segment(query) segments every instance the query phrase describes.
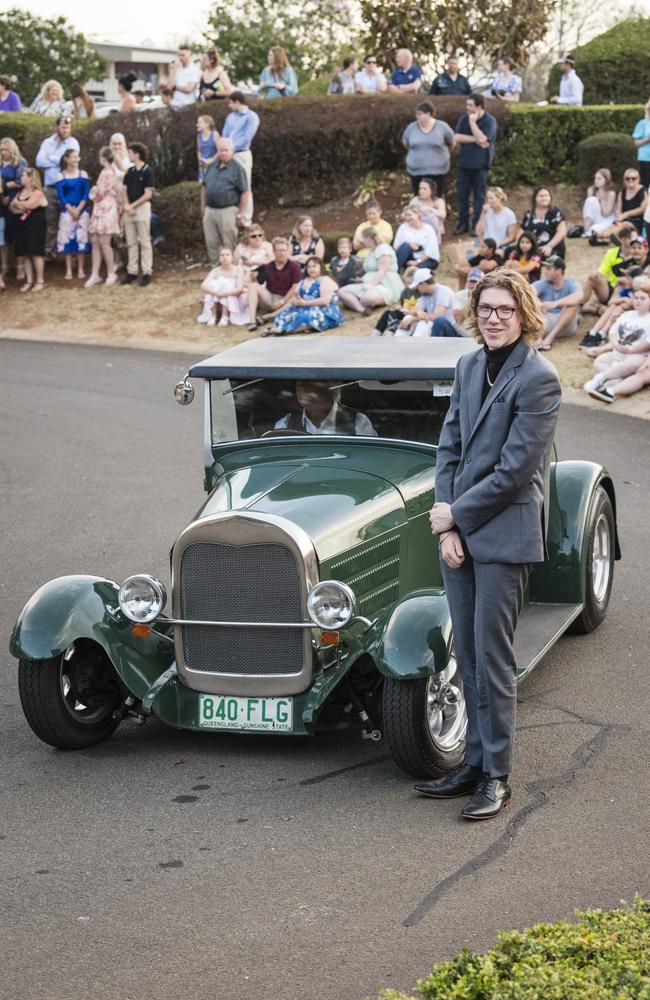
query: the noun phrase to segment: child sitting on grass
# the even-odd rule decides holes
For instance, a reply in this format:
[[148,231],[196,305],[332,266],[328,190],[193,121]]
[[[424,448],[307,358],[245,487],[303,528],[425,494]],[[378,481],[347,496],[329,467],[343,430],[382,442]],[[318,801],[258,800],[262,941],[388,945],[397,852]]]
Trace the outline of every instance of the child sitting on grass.
[[352,240],[346,236],[337,241],[337,254],[330,261],[329,269],[332,277],[337,283],[339,287],[353,282],[363,274],[363,265],[361,261],[352,255]]
[[539,280],[541,276],[541,257],[538,249],[537,240],[532,232],[523,231],[508,258],[508,266],[519,273],[525,275],[530,283]]
[[202,312],[197,318],[197,322],[212,326],[216,323],[216,306],[221,306],[220,326],[232,325],[239,326],[249,325],[250,319],[247,300],[247,276],[243,266],[235,264],[232,250],[223,247],[219,255],[219,265],[211,270],[205,279],[201,287],[205,293]]

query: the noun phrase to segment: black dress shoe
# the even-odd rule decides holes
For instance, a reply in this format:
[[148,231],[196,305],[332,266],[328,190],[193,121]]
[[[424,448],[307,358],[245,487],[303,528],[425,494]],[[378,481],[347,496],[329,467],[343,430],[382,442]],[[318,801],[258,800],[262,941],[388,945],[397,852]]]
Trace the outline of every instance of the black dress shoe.
[[483,820],[495,817],[507,806],[511,799],[511,790],[506,781],[499,778],[491,778],[484,775],[471,798],[461,814],[465,820]]
[[483,777],[482,769],[464,763],[454,769],[445,777],[439,780],[415,784],[414,789],[421,794],[435,798],[453,798],[472,794]]
[[463,235],[469,232],[467,227],[459,226],[458,226],[453,230],[453,235]]
[[137,281],[137,276],[129,273],[124,277],[122,278],[121,283],[123,285],[129,285]]

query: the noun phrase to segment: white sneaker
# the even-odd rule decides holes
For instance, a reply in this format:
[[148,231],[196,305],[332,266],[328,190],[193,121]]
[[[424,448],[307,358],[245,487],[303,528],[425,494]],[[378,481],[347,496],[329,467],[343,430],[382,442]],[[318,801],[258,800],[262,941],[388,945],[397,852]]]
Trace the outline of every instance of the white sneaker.
[[[216,326],[216,319],[214,315],[210,315],[209,319],[207,321],[207,326],[212,327]],[[221,323],[218,325],[222,325]]]
[[214,317],[211,312],[203,311],[197,318],[196,322],[203,324],[210,324],[211,319],[214,326]]
[[218,325],[221,326],[228,326],[229,324],[229,318],[225,316],[222,316],[219,321]]
[[583,388],[588,393],[600,387],[605,381],[602,373],[599,373],[584,383]]

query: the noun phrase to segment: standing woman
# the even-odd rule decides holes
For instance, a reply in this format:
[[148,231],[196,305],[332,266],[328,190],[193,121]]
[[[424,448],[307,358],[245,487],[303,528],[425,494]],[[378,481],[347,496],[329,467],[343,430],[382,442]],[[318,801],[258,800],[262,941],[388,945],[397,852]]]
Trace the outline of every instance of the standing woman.
[[204,101],[228,97],[234,89],[227,73],[221,62],[219,52],[214,48],[203,53],[200,63],[202,72],[199,84],[199,100]]
[[103,259],[106,267],[106,285],[112,285],[118,280],[115,272],[112,239],[119,234],[121,226],[120,221],[123,183],[114,165],[114,157],[110,147],[103,147],[99,154],[99,161],[102,168],[95,185],[90,191],[93,207],[89,228],[92,247],[92,272],[84,287],[88,288],[101,282],[100,272]]
[[315,229],[311,216],[303,215],[298,217],[290,238],[291,258],[299,263],[304,272],[304,267],[309,257],[314,256],[324,260],[325,250],[323,240]]
[[367,316],[371,307],[389,305],[398,301],[404,286],[398,272],[397,257],[393,249],[373,227],[366,227],[361,234],[362,244],[370,251],[363,260],[364,276],[355,282],[338,289],[340,299],[348,308]]
[[609,231],[616,218],[615,206],[616,200],[616,195],[612,188],[612,176],[610,170],[606,168],[600,168],[595,173],[593,183],[587,190],[587,195],[582,209],[584,230],[583,237],[591,237]]
[[644,111],[645,111],[644,118],[639,120],[636,124],[632,134],[637,150],[637,163],[640,173],[642,185],[647,189],[650,185],[650,100],[647,100]]
[[109,140],[109,146],[113,156],[113,164],[121,180],[131,165],[128,154],[125,138],[122,133],[114,133]]
[[119,78],[118,83],[118,89],[122,102],[119,109],[119,114],[127,113],[135,111],[137,104],[135,96],[132,92],[133,83],[137,80],[137,76],[133,73],[129,73]]
[[96,119],[96,107],[95,102],[80,84],[75,83],[71,85],[70,92],[72,100],[73,108],[72,114],[74,118],[85,119]]
[[267,66],[262,70],[259,81],[258,94],[260,98],[270,100],[290,96],[296,96],[298,92],[298,87],[296,75],[289,63],[286,51],[283,47],[273,46],[267,54]]
[[567,229],[564,213],[557,207],[552,205],[552,196],[549,188],[542,186],[534,190],[531,209],[525,213],[522,222],[522,231],[532,232],[537,240],[539,250],[543,259],[554,253],[565,260],[566,251],[565,240]]
[[496,242],[498,251],[514,245],[518,229],[516,217],[513,211],[506,207],[508,197],[505,191],[499,187],[490,187],[487,192],[485,204],[483,208],[476,227],[478,237],[482,239],[490,238]]
[[519,102],[522,90],[522,82],[521,77],[513,73],[515,66],[514,61],[507,57],[503,57],[497,61],[497,67],[491,90],[491,95],[496,98],[506,102]]
[[623,177],[623,188],[618,194],[616,200],[616,218],[615,223],[610,230],[610,234],[616,234],[622,226],[632,224],[640,235],[643,231],[644,222],[643,216],[648,203],[648,194],[641,184],[639,171],[635,168],[627,168]]
[[29,109],[30,112],[48,117],[58,117],[65,112],[65,105],[63,89],[60,83],[55,80],[49,80],[43,86],[39,94],[32,103]]
[[66,271],[65,280],[73,280],[73,255],[77,254],[78,279],[85,279],[84,257],[90,250],[88,205],[90,189],[90,183],[87,173],[79,168],[80,157],[78,151],[70,148],[61,158],[61,172],[58,176],[55,183],[57,195],[61,208],[57,237],[57,252],[65,254]]
[[410,177],[413,193],[418,194],[419,183],[424,177],[435,182],[438,194],[444,198],[446,178],[450,165],[450,152],[454,143],[454,133],[448,123],[434,118],[434,105],[426,99],[416,105],[416,120],[408,125],[402,134],[402,142],[407,150],[406,161],[406,169]]
[[21,292],[33,291],[38,292],[44,288],[44,264],[47,224],[46,215],[47,199],[43,190],[40,174],[35,168],[27,167],[22,173],[20,190],[10,203],[9,208],[15,219],[14,239],[16,256],[24,260],[25,284],[20,288]]
[[[13,241],[15,228],[15,217],[10,211],[10,203],[17,195],[21,187],[21,177],[27,165],[25,160],[21,156],[18,144],[11,138],[7,137],[0,140],[0,185],[2,197],[1,217],[4,224],[4,245],[0,246],[0,272],[3,278],[8,269],[8,256],[9,252],[8,241]],[[22,259],[16,255],[17,280],[24,280],[24,269]]]

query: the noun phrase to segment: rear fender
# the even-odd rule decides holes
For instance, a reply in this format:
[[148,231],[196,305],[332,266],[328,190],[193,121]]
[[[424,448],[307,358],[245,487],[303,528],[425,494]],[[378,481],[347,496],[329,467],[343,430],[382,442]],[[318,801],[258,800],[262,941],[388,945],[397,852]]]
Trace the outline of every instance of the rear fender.
[[[530,580],[530,600],[538,602],[585,603],[587,544],[586,529],[595,495],[599,487],[603,488],[611,500],[616,527],[616,498],[613,482],[604,468],[598,464],[585,461],[563,461],[555,464],[551,477],[551,503],[548,536],[548,560],[534,566]],[[616,528],[615,543],[615,557],[620,560],[621,554],[618,533]]]
[[417,679],[427,677],[443,670],[447,666],[452,640],[452,628],[447,600],[442,590],[420,590],[410,594],[394,605],[375,625],[377,637],[369,650],[379,670],[384,676],[400,679]]
[[77,639],[86,638],[97,642],[105,651],[128,690],[138,699],[143,698],[157,680],[174,662],[174,649],[172,639],[163,633],[164,625],[159,625],[147,637],[137,638],[132,635],[130,622],[118,611],[118,585],[111,580],[90,576],[65,576],[50,581],[37,590],[22,610],[12,633],[10,651],[16,658],[36,661],[49,659],[60,655]]

